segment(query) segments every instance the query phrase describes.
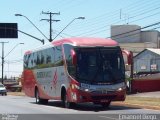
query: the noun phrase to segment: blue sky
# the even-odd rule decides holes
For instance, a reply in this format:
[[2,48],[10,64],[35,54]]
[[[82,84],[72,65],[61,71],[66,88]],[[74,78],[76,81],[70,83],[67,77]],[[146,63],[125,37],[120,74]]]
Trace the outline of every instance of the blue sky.
[[[41,39],[45,39],[46,44],[48,42],[37,30],[34,26],[29,23],[24,17],[17,17],[13,15],[17,13],[22,14],[28,17],[48,38],[49,36],[49,22],[45,21],[39,21],[42,19],[48,19],[50,16],[42,14],[42,11],[47,12],[47,11],[52,12],[60,12],[60,15],[55,15],[51,18],[62,21],[58,22],[52,22],[53,34],[53,38],[60,31],[72,20],[77,17],[84,16],[86,20],[75,20],[71,25],[66,28],[60,36],[55,39],[60,39],[63,37],[70,37],[74,36],[81,37],[87,36],[88,37],[100,37],[105,38],[110,36],[110,25],[134,24],[142,26],[146,26],[160,21],[160,0],[3,0],[0,4],[0,23],[18,23],[18,29],[35,36]],[[18,39],[0,39],[0,42],[5,41],[5,42],[9,41],[9,43],[5,44],[5,54],[7,54],[13,47],[19,43],[23,42],[25,45],[18,45],[5,59],[5,64],[4,75],[10,76],[15,77],[13,76],[18,76],[21,74],[23,67],[22,63],[23,55],[26,50],[35,48],[42,45],[41,42],[38,41],[23,34],[18,33]],[[0,49],[2,48],[0,44]],[[1,65],[0,70],[1,72]],[[1,57],[1,51],[0,54]]]

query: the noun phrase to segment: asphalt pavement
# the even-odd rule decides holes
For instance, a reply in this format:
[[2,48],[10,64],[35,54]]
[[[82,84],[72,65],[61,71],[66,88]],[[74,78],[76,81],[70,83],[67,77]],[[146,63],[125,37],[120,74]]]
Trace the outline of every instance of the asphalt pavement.
[[70,109],[64,108],[63,109],[62,105],[60,101],[48,101],[50,102],[46,105],[35,104],[35,99],[24,96],[13,96],[7,95],[9,96],[0,96],[0,103],[2,103],[0,106],[0,114],[7,114],[5,113],[12,114],[159,114],[160,112],[159,110],[143,109],[144,108],[126,106],[120,105],[112,105],[107,109],[105,109],[98,105],[88,104],[79,104],[75,107]]

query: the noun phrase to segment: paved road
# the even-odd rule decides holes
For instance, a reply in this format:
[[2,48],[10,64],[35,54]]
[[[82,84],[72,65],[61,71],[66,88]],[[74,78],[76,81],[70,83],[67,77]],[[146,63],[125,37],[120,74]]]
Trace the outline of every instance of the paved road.
[[35,100],[36,99],[23,96],[0,96],[0,112],[2,116],[0,116],[4,119],[1,120],[7,120],[4,118],[8,117],[11,117],[18,118],[18,120],[33,120],[31,119],[38,120],[63,120],[61,119],[70,120],[118,120],[123,116],[121,115],[130,114],[139,114],[139,117],[144,117],[144,115],[153,115],[153,117],[158,118],[154,120],[159,120],[160,118],[160,116],[156,115],[154,117],[154,114],[160,114],[160,111],[156,110],[143,109],[130,107],[120,106],[110,105],[112,106],[108,109],[102,109],[101,106],[94,106],[91,104],[78,104],[75,108],[71,109],[67,109],[62,107],[61,103],[58,101],[50,101],[48,105],[39,105],[35,103]]

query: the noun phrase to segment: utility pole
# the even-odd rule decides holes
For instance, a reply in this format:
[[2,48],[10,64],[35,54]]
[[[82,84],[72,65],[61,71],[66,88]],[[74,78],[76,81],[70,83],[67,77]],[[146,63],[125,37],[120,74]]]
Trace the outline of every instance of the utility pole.
[[8,42],[0,42],[2,45],[2,58],[1,56],[2,62],[2,81],[1,81],[3,85],[4,77],[3,79],[4,66],[4,43],[10,43]]
[[42,19],[40,20],[45,20],[49,22],[50,24],[50,30],[49,35],[50,33],[49,42],[52,42],[52,21],[57,22],[61,20],[52,20],[52,15],[60,15],[60,11],[59,13],[45,12],[42,11],[42,14],[46,14],[49,15],[50,19]]

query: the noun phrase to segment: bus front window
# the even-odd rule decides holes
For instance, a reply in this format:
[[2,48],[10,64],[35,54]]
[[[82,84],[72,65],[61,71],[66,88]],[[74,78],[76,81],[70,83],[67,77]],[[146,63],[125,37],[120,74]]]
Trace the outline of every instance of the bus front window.
[[92,84],[111,84],[120,82],[124,81],[124,64],[120,48],[105,48],[101,47],[103,48],[76,48],[77,59],[76,72],[76,79],[80,82],[82,82]]

